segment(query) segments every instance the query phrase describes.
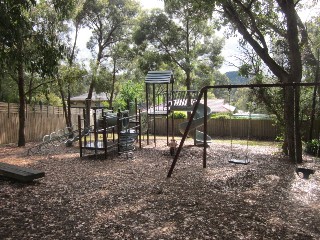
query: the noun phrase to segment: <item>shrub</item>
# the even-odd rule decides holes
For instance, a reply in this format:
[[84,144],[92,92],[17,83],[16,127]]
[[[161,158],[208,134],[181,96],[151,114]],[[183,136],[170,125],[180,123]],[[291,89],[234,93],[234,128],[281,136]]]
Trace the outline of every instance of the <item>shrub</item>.
[[173,111],[173,118],[176,119],[186,119],[187,118],[187,114],[184,112],[179,111],[175,111],[174,113]]
[[211,116],[211,119],[230,119],[230,115],[228,114],[222,113],[224,114],[215,114]]
[[315,155],[320,156],[319,152],[320,142],[318,139],[314,139],[306,143],[305,152],[312,155],[317,156]]

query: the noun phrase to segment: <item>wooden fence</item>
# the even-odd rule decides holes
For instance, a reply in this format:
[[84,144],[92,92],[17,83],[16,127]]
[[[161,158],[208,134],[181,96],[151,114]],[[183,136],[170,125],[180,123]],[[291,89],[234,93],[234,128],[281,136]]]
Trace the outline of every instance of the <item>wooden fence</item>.
[[[45,135],[66,127],[65,120],[62,109],[62,107],[44,106],[37,105],[31,106],[27,105],[26,112],[26,126],[25,130],[27,142],[34,141],[40,141],[43,137]],[[5,103],[0,102],[0,144],[14,143],[18,143],[18,129],[19,125],[18,112],[18,105]],[[226,119],[210,119],[208,122],[208,134],[212,137],[230,137],[230,121],[232,129],[231,133],[233,138],[247,138],[248,134],[249,121],[245,119],[236,119],[232,120]],[[264,120],[252,119],[250,122],[250,138],[255,139],[266,139],[273,140],[279,135],[279,129],[272,120]],[[156,130],[155,134],[166,136],[166,118],[156,118]],[[176,119],[174,125],[175,136],[182,136],[178,128],[179,124],[186,121],[185,119]],[[72,122],[77,125],[77,115],[82,113],[82,109],[72,109]],[[320,129],[320,121],[315,122],[314,136],[318,136]],[[302,134],[306,137],[308,130],[308,124],[306,121],[303,128]],[[169,121],[169,134],[171,134],[171,118]],[[203,130],[203,127],[199,127],[199,130]],[[154,130],[152,126],[150,130]]]
[[[250,137],[254,139],[275,139],[279,132],[277,127],[272,120],[259,120],[255,119],[250,121]],[[230,137],[230,119],[210,119],[207,126],[208,130],[208,135],[212,137]],[[231,133],[233,138],[248,138],[249,121],[245,119],[231,119]],[[166,135],[166,118],[156,118],[155,125],[156,123],[156,135]],[[186,121],[185,119],[174,119],[174,132],[175,136],[182,136],[178,128],[179,124]],[[169,122],[169,134],[171,134],[171,119]],[[197,129],[203,132],[203,125]]]
[[[38,141],[42,140],[43,136],[51,133],[60,129],[64,129],[66,126],[65,122],[65,118],[61,115],[50,114],[32,113],[28,113],[28,117],[26,118],[25,127],[25,136],[27,142],[34,141]],[[10,113],[10,117],[8,118],[6,113],[0,112],[0,144],[14,143],[18,143],[18,136],[19,120],[18,113]],[[76,124],[77,119],[75,114],[72,117],[72,121]]]
[[[62,107],[47,106],[33,105],[34,106],[26,105],[26,111],[25,134],[27,142],[34,141],[38,141],[42,140],[43,136],[51,133],[60,129],[64,129],[66,125]],[[19,115],[18,117],[19,104],[9,103],[11,104],[0,102],[0,144],[17,143],[18,141]],[[77,125],[77,115],[82,113],[82,111],[77,109],[72,109],[72,122]]]

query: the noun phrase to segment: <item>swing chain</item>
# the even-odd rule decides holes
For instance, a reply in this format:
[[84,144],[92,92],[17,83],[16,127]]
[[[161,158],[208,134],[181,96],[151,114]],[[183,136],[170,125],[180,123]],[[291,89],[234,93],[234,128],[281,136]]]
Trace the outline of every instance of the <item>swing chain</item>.
[[231,88],[228,88],[228,96],[229,112],[230,110],[229,115],[229,125],[230,139],[231,143],[230,150],[231,154],[230,158],[234,157],[233,156],[233,143],[232,128],[232,115],[230,105],[231,107]]

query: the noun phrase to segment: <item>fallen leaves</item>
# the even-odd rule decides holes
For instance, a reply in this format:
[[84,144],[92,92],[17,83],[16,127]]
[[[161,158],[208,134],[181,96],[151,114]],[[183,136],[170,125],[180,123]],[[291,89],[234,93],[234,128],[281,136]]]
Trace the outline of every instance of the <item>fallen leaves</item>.
[[[299,178],[294,172],[294,166],[283,160],[279,154],[273,154],[279,150],[272,146],[260,146],[250,149],[249,157],[252,162],[248,165],[234,165],[228,163],[229,153],[229,145],[222,143],[212,143],[208,151],[207,169],[202,169],[202,149],[191,145],[184,147],[171,179],[165,179],[172,160],[169,151],[164,142],[158,141],[156,149],[152,145],[135,151],[133,160],[123,157],[104,160],[80,159],[77,148],[60,148],[41,155],[27,156],[22,150],[11,146],[0,148],[1,161],[19,165],[26,165],[46,171],[46,177],[29,185],[0,179],[0,239],[39,239],[43,238],[52,239],[300,239],[320,239],[319,172],[319,161],[312,166],[318,169],[315,175],[308,181]],[[235,146],[238,155],[243,156],[246,151],[245,146]]]

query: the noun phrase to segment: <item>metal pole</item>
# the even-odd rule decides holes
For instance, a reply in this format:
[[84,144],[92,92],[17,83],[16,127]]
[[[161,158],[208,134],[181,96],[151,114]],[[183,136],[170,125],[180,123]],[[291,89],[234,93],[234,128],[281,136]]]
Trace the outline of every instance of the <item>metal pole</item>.
[[156,137],[155,130],[156,132],[155,119],[155,109],[156,105],[155,107],[156,102],[155,95],[155,84],[153,84],[153,128],[154,142],[155,148],[156,146]]
[[169,143],[169,117],[168,119],[169,113],[169,105],[168,107],[169,101],[168,97],[169,93],[169,85],[167,82],[166,87],[166,99],[167,97],[166,106],[166,123],[167,139],[167,146]]
[[81,125],[81,118],[79,114],[78,117],[78,124],[79,138],[80,155],[81,158],[83,156],[82,147],[82,140]]
[[205,90],[204,93],[204,141],[203,158],[203,168],[206,168],[206,161],[207,159],[206,160],[207,154],[207,116],[208,118],[207,113],[208,113],[207,108],[207,90]]
[[146,82],[146,103],[147,119],[147,145],[149,145],[149,123],[150,125],[149,116],[149,96],[148,85]]
[[105,160],[107,157],[107,150],[108,152],[107,148],[108,150],[107,141],[107,122],[105,114],[103,117],[103,144],[105,156]]
[[141,141],[142,134],[141,130],[142,132],[141,119],[141,110],[140,107],[138,111],[139,111],[138,119],[139,117],[139,148],[143,147],[142,146],[142,142],[141,144],[142,139]]

